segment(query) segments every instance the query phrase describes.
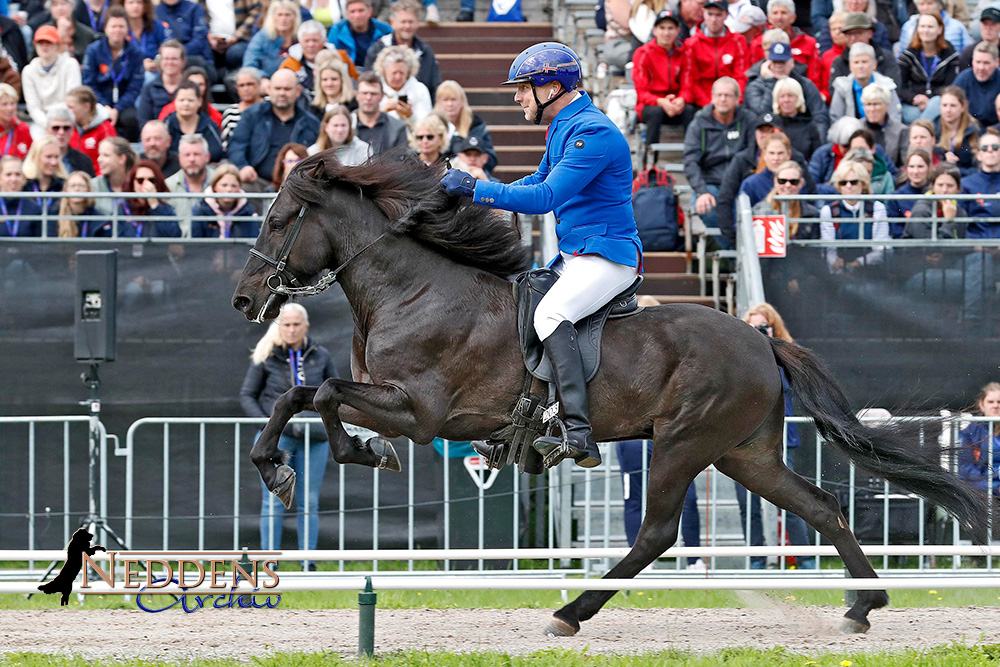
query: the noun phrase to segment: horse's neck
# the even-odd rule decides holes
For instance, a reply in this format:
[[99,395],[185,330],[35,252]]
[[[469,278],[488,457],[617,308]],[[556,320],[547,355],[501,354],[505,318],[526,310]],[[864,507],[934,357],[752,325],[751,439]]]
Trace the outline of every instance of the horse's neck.
[[[396,320],[407,312],[421,312],[420,308],[411,307],[430,293],[446,299],[427,300],[428,307],[450,307],[449,299],[486,298],[486,294],[492,291],[491,286],[503,293],[510,293],[509,284],[504,279],[477,268],[460,263],[407,236],[389,234],[370,248],[355,257],[342,272],[339,281],[352,308],[359,332],[367,334],[369,323]],[[351,253],[358,253],[369,241],[351,243]],[[343,261],[352,254],[344,254]]]

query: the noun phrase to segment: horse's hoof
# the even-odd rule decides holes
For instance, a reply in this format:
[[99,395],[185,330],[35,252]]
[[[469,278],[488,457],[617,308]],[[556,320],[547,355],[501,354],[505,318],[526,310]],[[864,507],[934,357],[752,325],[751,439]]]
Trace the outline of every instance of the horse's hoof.
[[374,467],[395,472],[401,472],[401,465],[397,454],[391,441],[381,436],[377,436],[368,440],[366,444],[377,457],[376,465]]
[[869,629],[871,624],[866,621],[861,621],[847,617],[845,617],[841,624],[840,631],[844,634],[865,634]]
[[279,499],[287,510],[291,508],[294,493],[296,473],[289,465],[280,465],[276,471],[276,481],[272,491]]
[[572,636],[579,632],[580,627],[578,623],[571,623],[554,615],[551,620],[544,630],[544,635],[551,637],[565,637]]

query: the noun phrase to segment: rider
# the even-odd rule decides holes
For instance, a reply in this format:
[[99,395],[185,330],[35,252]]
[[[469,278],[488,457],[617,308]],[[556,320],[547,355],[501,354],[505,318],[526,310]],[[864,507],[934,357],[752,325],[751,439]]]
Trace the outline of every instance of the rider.
[[[634,282],[641,267],[641,246],[631,203],[632,161],[628,143],[618,128],[595,106],[587,93],[576,89],[582,80],[580,59],[569,47],[549,41],[526,48],[512,63],[506,85],[518,86],[514,99],[524,110],[525,118],[536,124],[548,123],[545,154],[536,172],[511,184],[478,181],[463,171],[450,169],[441,182],[449,194],[471,196],[476,202],[520,213],[539,214],[554,210],[560,252],[550,265],[560,277],[538,305],[533,324],[553,367],[556,387],[567,429],[568,448],[562,458],[573,458],[581,467],[599,466],[602,457],[591,433],[585,377],[574,324],[602,307]],[[534,447],[546,455],[561,444],[560,439],[538,438]]]

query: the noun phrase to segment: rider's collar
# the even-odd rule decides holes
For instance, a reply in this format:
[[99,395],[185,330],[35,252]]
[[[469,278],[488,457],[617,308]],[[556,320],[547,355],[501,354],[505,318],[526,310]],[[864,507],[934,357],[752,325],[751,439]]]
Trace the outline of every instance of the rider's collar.
[[567,106],[560,110],[551,123],[550,126],[575,115],[590,105],[591,99],[588,94],[584,91],[577,90],[570,93],[575,96]]

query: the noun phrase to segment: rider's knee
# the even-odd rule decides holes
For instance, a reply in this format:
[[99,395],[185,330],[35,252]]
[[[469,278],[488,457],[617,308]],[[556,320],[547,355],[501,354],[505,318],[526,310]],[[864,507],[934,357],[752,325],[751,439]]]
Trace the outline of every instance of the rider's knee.
[[533,325],[539,340],[543,341],[550,336],[563,321],[570,321],[564,315],[556,310],[543,309],[544,301],[539,305],[534,314]]

